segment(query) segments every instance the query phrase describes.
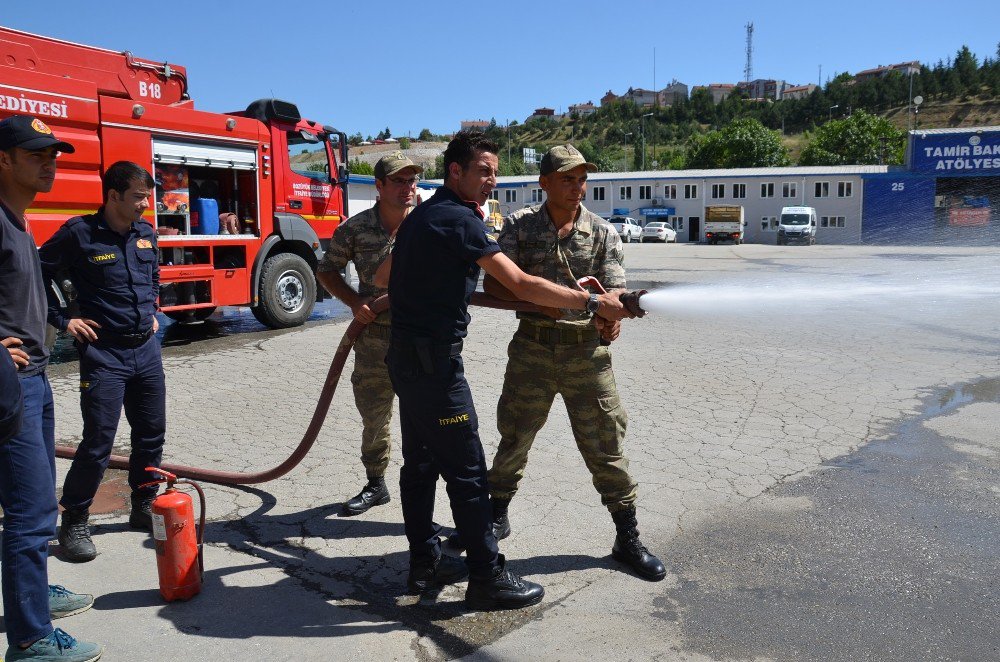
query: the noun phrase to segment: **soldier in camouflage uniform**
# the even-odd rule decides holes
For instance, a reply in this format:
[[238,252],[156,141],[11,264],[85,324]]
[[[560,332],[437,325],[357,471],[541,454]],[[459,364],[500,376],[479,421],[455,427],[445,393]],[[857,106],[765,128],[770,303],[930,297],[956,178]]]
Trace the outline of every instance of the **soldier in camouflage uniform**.
[[[380,158],[374,170],[378,201],[372,208],[354,215],[338,227],[317,270],[318,281],[333,295],[350,307],[356,319],[369,324],[354,344],[355,366],[351,378],[356,404],[363,423],[361,458],[367,474],[367,482],[359,494],[344,504],[345,514],[360,515],[374,506],[389,503],[390,497],[384,478],[390,456],[390,426],[394,393],[384,360],[389,343],[390,319],[388,310],[375,317],[367,303],[386,293],[386,289],[374,286],[374,273],[391,250],[397,230],[414,204],[418,176],[424,170],[398,151]],[[352,260],[358,275],[359,285],[357,293],[341,278],[340,271]]]
[[[628,474],[628,461],[622,449],[628,418],[618,397],[608,345],[618,334],[619,322],[605,322],[582,311],[563,310],[558,320],[540,313],[517,313],[521,323],[508,348],[509,359],[496,415],[501,439],[489,476],[496,538],[502,539],[511,533],[506,509],[522,478],[532,442],[546,420],[556,393],[563,395],[574,437],[598,492],[616,524],[617,534],[612,553],[615,558],[626,563],[645,579],[658,580],[665,576],[664,565],[639,542],[636,518],[637,483]],[[572,288],[583,276],[594,276],[609,291],[626,288],[622,241],[610,224],[582,206],[588,172],[596,170],[572,145],[553,147],[542,159],[539,181],[547,196],[546,203],[520,210],[508,217],[498,240],[503,253],[527,273]],[[497,282],[487,277],[486,292],[506,296]]]

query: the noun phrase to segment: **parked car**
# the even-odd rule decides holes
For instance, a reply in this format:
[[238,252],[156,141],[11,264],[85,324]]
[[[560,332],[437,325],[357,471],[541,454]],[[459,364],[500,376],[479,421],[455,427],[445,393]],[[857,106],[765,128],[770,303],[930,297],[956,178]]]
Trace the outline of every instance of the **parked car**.
[[609,222],[619,234],[624,243],[631,243],[632,241],[641,240],[642,234],[642,228],[636,220],[630,217],[614,216],[609,219]]
[[643,228],[641,242],[656,241],[667,243],[675,243],[677,240],[677,232],[664,222],[650,222]]

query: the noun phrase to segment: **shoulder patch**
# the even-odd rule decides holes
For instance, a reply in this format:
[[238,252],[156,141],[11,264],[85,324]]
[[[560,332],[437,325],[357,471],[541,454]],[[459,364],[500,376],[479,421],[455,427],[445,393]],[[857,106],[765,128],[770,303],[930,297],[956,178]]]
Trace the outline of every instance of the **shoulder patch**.
[[151,240],[139,238],[136,243],[136,247],[142,249],[152,249],[152,244]]

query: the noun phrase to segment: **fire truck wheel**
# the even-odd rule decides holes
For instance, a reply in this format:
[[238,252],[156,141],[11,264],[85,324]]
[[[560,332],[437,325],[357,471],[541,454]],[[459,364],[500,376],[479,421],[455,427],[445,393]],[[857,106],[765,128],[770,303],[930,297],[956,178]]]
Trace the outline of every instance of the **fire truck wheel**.
[[260,275],[260,287],[259,304],[251,310],[258,321],[272,328],[287,328],[301,325],[307,320],[313,309],[316,298],[316,282],[312,270],[303,258],[291,253],[279,253],[268,258],[265,262]]

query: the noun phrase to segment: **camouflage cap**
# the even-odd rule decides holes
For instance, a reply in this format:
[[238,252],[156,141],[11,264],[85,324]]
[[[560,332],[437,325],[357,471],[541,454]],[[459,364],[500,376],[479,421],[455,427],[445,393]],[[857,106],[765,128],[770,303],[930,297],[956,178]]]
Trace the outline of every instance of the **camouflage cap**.
[[545,175],[555,172],[566,172],[582,165],[586,167],[588,172],[594,172],[598,170],[597,166],[591,163],[587,162],[581,152],[571,145],[567,144],[550,148],[543,157],[540,164],[540,174]]
[[424,169],[409,159],[400,151],[395,151],[380,158],[377,162],[374,168],[374,176],[378,179],[383,179],[400,171],[407,168],[413,168],[418,174],[422,174]]

